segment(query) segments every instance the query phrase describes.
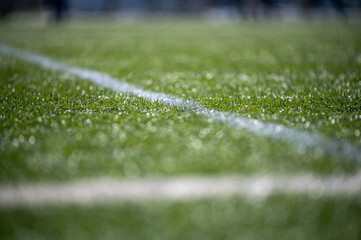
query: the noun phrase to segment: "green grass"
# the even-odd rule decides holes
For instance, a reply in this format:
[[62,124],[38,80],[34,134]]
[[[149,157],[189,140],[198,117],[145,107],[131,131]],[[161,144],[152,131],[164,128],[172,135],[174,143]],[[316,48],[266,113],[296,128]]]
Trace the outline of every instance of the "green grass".
[[152,22],[145,24],[143,22],[110,24],[96,23],[87,24],[82,22],[53,28],[48,27],[2,26],[5,33],[0,40],[11,44],[40,52],[71,64],[98,70],[152,90],[170,93],[181,97],[195,99],[209,107],[221,110],[232,110],[244,116],[249,116],[268,121],[275,121],[292,127],[322,131],[331,137],[350,139],[360,144],[360,137],[355,136],[355,131],[360,130],[360,73],[361,32],[358,25],[294,24],[265,23],[261,24],[232,24],[222,25],[192,22],[165,22]]
[[266,200],[260,200],[239,198],[206,200],[190,202],[178,202],[174,203],[162,202],[156,202],[137,204],[82,206],[54,207],[8,210],[0,210],[0,230],[2,234],[2,239],[196,239],[245,239],[250,240],[285,239],[293,239],[297,240],[306,239],[328,239],[359,239],[361,235],[361,212],[360,199],[337,198],[333,199],[312,200],[305,196],[297,197],[272,196]]
[[345,161],[315,152],[307,152],[287,143],[251,134],[241,130],[235,130],[220,123],[210,122],[206,119],[178,108],[170,107],[114,92],[94,86],[87,82],[68,75],[45,71],[35,66],[6,57],[1,57],[0,76],[4,87],[1,91],[2,115],[0,180],[9,182],[35,180],[65,180],[72,178],[112,175],[117,176],[150,176],[182,174],[231,173],[249,174],[267,172],[280,172],[287,173],[305,171],[324,173],[351,172],[358,169],[357,164],[351,161]]
[[[69,64],[97,70],[150,90],[169,93],[182,98],[194,100],[211,109],[236,112],[243,116],[281,124],[293,128],[316,132],[341,141],[349,141],[361,148],[361,29],[359,25],[296,23],[236,23],[220,24],[192,21],[163,21],[131,22],[77,22],[51,27],[32,22],[12,21],[0,22],[0,41],[10,45],[41,53]],[[0,183],[21,183],[48,181],[63,181],[101,176],[124,177],[237,174],[287,173],[309,172],[326,175],[359,172],[359,163],[317,151],[309,151],[285,142],[231,128],[179,108],[167,106],[99,87],[65,73],[52,72],[14,58],[0,55]],[[125,239],[240,239],[290,239],[360,239],[360,199],[356,197],[324,198],[313,200],[305,196],[286,196],[280,195],[263,200],[236,198],[178,203],[116,204],[83,207],[75,206],[10,209],[0,209],[0,232],[4,239],[84,239],[95,238],[117,239],[119,234]]]

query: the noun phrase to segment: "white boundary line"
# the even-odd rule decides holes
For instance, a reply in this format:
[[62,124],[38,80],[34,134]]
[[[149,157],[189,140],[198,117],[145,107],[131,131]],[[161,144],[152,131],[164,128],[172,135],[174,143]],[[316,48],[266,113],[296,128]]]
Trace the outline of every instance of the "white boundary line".
[[72,74],[76,76],[90,81],[100,86],[111,89],[118,92],[125,93],[129,93],[135,96],[162,103],[168,105],[180,107],[184,108],[192,112],[200,114],[206,117],[226,124],[233,127],[244,129],[255,134],[267,136],[276,139],[283,140],[308,149],[319,149],[329,155],[333,155],[350,160],[355,160],[361,164],[361,149],[347,141],[343,141],[331,140],[320,134],[288,128],[282,125],[273,123],[269,123],[253,119],[241,117],[234,113],[217,111],[209,109],[193,101],[186,100],[167,94],[145,90],[141,88],[112,77],[107,74],[83,68],[72,67],[44,56],[19,49],[0,43],[0,52],[4,54],[14,56],[26,61],[39,65],[46,69],[60,71]]
[[194,200],[208,198],[225,198],[233,196],[239,196],[255,198],[264,198],[272,194],[306,195],[312,199],[317,199],[322,197],[343,196],[352,196],[361,197],[361,174],[350,176],[317,177],[309,174],[300,174],[293,176],[282,175],[272,176],[248,176],[238,177],[234,176],[204,177],[191,177],[193,176],[174,178],[148,178],[131,180],[127,179],[123,180],[118,179],[102,178],[90,180],[80,180],[72,182],[62,183],[48,183],[30,184],[18,186],[14,185],[0,186],[0,207],[41,206],[48,204],[85,204],[104,203],[109,202],[118,203],[131,201],[140,202],[152,200],[155,201],[177,201]]

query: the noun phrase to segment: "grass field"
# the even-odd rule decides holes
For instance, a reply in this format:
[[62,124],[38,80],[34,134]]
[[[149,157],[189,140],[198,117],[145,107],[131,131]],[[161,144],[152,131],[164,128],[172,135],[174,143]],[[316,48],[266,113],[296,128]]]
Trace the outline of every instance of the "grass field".
[[[0,24],[0,42],[47,56],[72,66],[77,66],[99,71],[148,90],[170,94],[185,99],[193,100],[210,109],[236,113],[240,116],[279,124],[294,129],[316,133],[341,142],[349,142],[357,148],[361,148],[361,29],[359,24],[317,23],[281,23],[277,22],[217,23],[190,20],[174,21],[141,20],[132,22],[88,21],[77,21],[53,27],[32,21],[9,20]],[[14,57],[0,54],[0,184],[18,184],[60,182],[99,177],[128,178],[194,176],[285,174],[308,173],[325,176],[360,173],[360,161],[331,154],[319,148],[307,149],[289,142],[247,132],[190,112],[180,107],[171,106],[103,88],[67,73],[48,70]],[[115,203],[81,206],[73,205],[0,208],[0,234],[2,239],[291,239],[361,239],[361,196],[319,196],[278,194],[262,199],[255,199],[242,196],[224,198],[169,202]]]

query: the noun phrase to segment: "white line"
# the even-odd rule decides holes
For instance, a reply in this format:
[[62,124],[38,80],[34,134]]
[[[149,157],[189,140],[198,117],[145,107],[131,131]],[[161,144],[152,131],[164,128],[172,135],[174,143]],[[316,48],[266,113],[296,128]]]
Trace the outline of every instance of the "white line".
[[53,60],[44,56],[15,48],[0,43],[0,51],[4,54],[14,56],[27,61],[41,66],[44,68],[59,71],[66,72],[90,81],[100,86],[111,89],[118,92],[125,93],[129,93],[135,96],[173,106],[181,107],[193,112],[214,120],[221,122],[233,127],[244,129],[255,134],[267,136],[276,139],[283,140],[308,149],[319,149],[323,152],[329,155],[335,155],[344,159],[355,160],[361,163],[361,149],[347,141],[331,140],[320,134],[288,128],[282,125],[273,123],[269,123],[253,119],[241,117],[234,113],[217,111],[209,109],[193,101],[186,100],[167,94],[149,91],[112,77],[107,74],[83,68],[73,67],[67,65]]
[[105,178],[89,180],[83,180],[65,183],[44,183],[15,186],[16,185],[0,186],[0,207],[37,206],[47,204],[88,204],[112,202],[117,203],[131,201],[135,201],[139,202],[152,200],[169,201],[179,201],[194,200],[206,198],[225,198],[236,195],[241,196],[263,198],[273,194],[283,194],[304,195],[316,199],[326,196],[352,196],[361,197],[361,174],[350,176],[317,177],[309,174],[301,174],[294,176],[248,176],[238,177],[234,176],[212,177],[187,177],[159,179],[150,178],[131,180],[120,180]]

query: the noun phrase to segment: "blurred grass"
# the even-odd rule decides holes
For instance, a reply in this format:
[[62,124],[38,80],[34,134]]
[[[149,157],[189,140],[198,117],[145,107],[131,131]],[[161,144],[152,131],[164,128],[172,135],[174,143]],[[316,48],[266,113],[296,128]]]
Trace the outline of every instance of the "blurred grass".
[[275,22],[265,23],[214,24],[207,22],[185,21],[165,21],[129,22],[77,22],[54,27],[45,26],[29,27],[26,23],[3,24],[0,28],[2,41],[13,45],[40,52],[73,65],[81,66],[101,71],[151,90],[169,93],[185,98],[194,99],[209,107],[224,111],[230,110],[248,116],[267,121],[274,121],[291,127],[321,131],[331,137],[351,140],[361,146],[360,132],[361,128],[360,114],[361,64],[361,33],[359,24],[344,25],[335,23],[302,23],[284,24]]
[[[289,127],[318,132],[343,141],[350,141],[361,148],[361,78],[361,29],[358,24],[345,25],[325,23],[235,23],[221,24],[194,21],[74,22],[52,27],[30,21],[6,21],[0,23],[0,42],[41,53],[72,65],[98,70],[150,90],[170,93],[183,98],[193,99],[212,109],[237,112],[242,116],[280,123]],[[231,128],[177,108],[166,106],[101,88],[65,73],[51,72],[21,61],[0,54],[0,182],[5,183],[17,183],[43,181],[62,181],[100,176],[127,177],[217,174],[246,174],[311,172],[326,175],[359,172],[359,164],[317,151],[307,151],[289,144]],[[0,232],[3,239],[164,239],[360,239],[360,201],[359,197],[345,197],[312,199],[307,196],[287,196],[281,195],[262,200],[237,198],[177,203],[112,204],[108,205],[0,209]]]
[[317,200],[311,199],[306,196],[297,197],[293,196],[273,196],[267,199],[251,199],[239,198],[204,200],[189,202],[177,202],[173,203],[165,202],[136,203],[88,206],[38,207],[30,209],[24,208],[13,210],[0,210],[0,230],[3,239],[147,239],[243,239],[247,240],[278,239],[312,240],[351,239],[359,239],[361,235],[361,212],[360,199],[351,199],[347,197],[343,197],[332,199],[325,198]]
[[187,174],[236,173],[248,174],[267,172],[281,172],[285,173],[307,171],[329,174],[334,173],[353,172],[359,169],[357,163],[322,154],[316,150],[308,152],[282,141],[278,141],[231,128],[196,115],[182,109],[149,102],[139,98],[117,93],[92,85],[86,81],[68,75],[45,71],[38,67],[7,57],[0,57],[0,78],[4,87],[0,91],[2,112],[1,116],[0,181],[15,182],[46,180],[66,180],[72,178],[101,176],[108,175],[119,177],[131,177]]

